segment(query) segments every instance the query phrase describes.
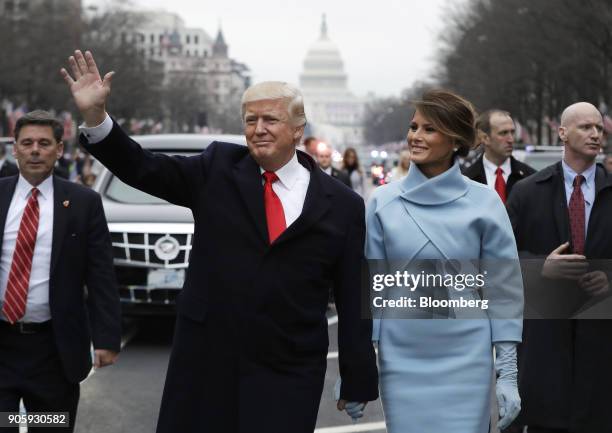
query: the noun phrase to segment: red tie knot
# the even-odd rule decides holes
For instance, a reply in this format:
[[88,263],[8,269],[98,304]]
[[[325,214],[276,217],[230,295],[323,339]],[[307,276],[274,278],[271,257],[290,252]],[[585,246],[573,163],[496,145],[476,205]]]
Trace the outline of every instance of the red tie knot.
[[573,185],[575,187],[580,187],[584,181],[585,180],[584,176],[580,175],[578,175],[574,178]]
[[266,170],[263,174],[264,178],[266,183],[270,183],[271,184],[279,180],[278,176],[273,172],[267,171]]
[[495,172],[496,175],[503,175],[504,172],[502,168],[500,167],[498,167]]
[[36,188],[32,188],[31,190],[31,194],[32,198],[36,200],[38,195],[40,191]]

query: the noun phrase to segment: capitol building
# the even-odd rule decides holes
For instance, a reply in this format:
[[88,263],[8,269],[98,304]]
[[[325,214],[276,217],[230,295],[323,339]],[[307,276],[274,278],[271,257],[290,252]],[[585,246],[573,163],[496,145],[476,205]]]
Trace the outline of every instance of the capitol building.
[[327,24],[325,15],[323,15],[319,38],[310,47],[303,63],[303,70],[300,76],[300,87],[304,96],[305,111],[308,121],[309,135],[313,135],[340,150],[349,147],[359,147],[363,144],[363,119],[365,111],[365,100],[357,97],[350,92],[347,85],[348,77],[344,70],[344,66],[339,50],[329,37]]

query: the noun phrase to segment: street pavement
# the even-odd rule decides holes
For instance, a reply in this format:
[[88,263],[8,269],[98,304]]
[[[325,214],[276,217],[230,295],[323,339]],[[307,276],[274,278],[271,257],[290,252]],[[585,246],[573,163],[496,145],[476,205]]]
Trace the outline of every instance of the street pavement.
[[[75,433],[153,433],[155,429],[170,351],[172,339],[174,319],[157,319],[135,320],[126,324],[123,340],[123,349],[117,364],[111,367],[101,369],[90,375],[81,385],[81,396]],[[318,416],[316,433],[344,433],[361,432],[380,433],[385,432],[382,410],[379,401],[370,403],[366,408],[364,417],[354,425],[345,412],[339,412],[333,399],[333,387],[338,376],[337,341],[337,318],[331,310],[328,315],[330,344],[325,384]]]

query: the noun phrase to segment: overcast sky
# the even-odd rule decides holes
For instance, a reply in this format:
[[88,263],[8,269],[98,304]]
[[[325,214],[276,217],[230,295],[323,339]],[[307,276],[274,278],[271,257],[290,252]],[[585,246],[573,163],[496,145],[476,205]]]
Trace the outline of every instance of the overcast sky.
[[[427,78],[433,70],[444,7],[450,1],[456,4],[466,0],[146,0],[132,0],[146,8],[159,8],[178,13],[189,27],[203,28],[214,38],[220,21],[232,57],[247,64],[251,69],[254,82],[266,80],[282,80],[298,84],[304,58],[309,47],[319,36],[321,17],[324,12],[327,16],[329,38],[339,47],[349,79],[348,86],[354,93],[361,96],[371,91],[380,96],[397,95],[416,80]],[[100,3],[92,0],[85,0],[85,4]]]

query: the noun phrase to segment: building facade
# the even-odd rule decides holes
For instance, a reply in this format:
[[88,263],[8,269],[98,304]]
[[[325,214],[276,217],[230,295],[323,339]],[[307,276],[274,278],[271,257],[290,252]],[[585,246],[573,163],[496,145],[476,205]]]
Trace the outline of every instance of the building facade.
[[134,11],[133,26],[121,34],[121,38],[133,40],[143,55],[162,65],[164,86],[168,87],[182,83],[188,85],[193,93],[198,96],[200,101],[193,110],[202,114],[198,116],[198,127],[209,127],[218,132],[235,132],[237,122],[240,122],[240,99],[244,91],[250,84],[250,70],[246,65],[229,57],[229,48],[220,28],[214,40],[204,29],[187,27],[181,17],[174,13],[163,11]]

